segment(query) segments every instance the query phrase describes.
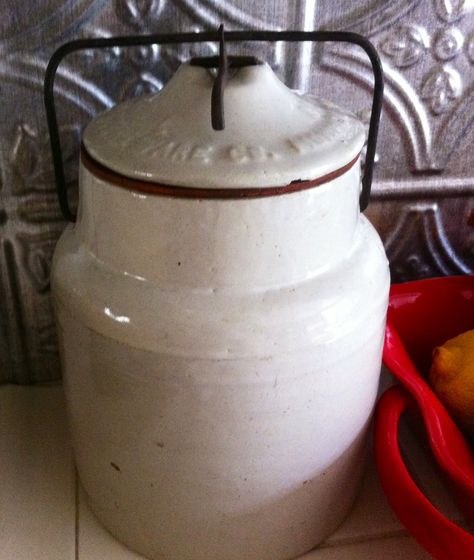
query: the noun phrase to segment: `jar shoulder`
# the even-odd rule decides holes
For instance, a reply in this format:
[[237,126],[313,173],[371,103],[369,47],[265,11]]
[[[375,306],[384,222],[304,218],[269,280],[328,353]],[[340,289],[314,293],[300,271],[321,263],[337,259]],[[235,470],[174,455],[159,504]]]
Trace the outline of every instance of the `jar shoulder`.
[[229,348],[234,355],[270,351],[276,339],[284,348],[295,348],[328,342],[348,335],[361,327],[379,329],[383,326],[387,305],[390,279],[388,265],[382,244],[375,229],[365,217],[361,215],[351,251],[341,257],[331,266],[320,270],[318,274],[295,284],[243,292],[239,287],[222,289],[217,286],[195,289],[162,287],[148,281],[109,268],[78,244],[71,229],[65,231],[55,252],[52,270],[52,288],[54,304],[59,321],[79,321],[92,330],[134,346],[150,350],[177,353],[229,355]]

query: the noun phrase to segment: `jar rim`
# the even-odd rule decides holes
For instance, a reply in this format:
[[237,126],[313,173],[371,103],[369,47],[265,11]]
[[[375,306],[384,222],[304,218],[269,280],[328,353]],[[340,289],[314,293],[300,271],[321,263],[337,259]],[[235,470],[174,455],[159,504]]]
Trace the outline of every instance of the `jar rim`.
[[168,196],[181,198],[218,199],[245,199],[269,197],[282,195],[310,189],[327,183],[341,176],[347,172],[356,164],[360,157],[360,152],[348,163],[339,168],[319,177],[309,180],[295,180],[286,185],[258,187],[215,188],[207,187],[194,187],[168,184],[142,180],[126,176],[113,170],[99,162],[89,154],[86,147],[82,143],[80,158],[82,164],[88,171],[101,180],[113,185],[126,189],[154,195]]

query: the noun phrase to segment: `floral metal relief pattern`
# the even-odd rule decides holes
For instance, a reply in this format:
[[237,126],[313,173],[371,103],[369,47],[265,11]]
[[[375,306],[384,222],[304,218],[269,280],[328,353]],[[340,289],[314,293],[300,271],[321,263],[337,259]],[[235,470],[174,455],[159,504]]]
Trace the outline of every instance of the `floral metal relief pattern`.
[[425,28],[419,25],[411,24],[404,24],[397,27],[394,33],[390,34],[381,44],[381,50],[385,55],[393,60],[394,65],[401,68],[413,65],[422,59],[429,47],[430,43],[430,38]]
[[[386,96],[377,160],[373,201],[367,213],[383,237],[395,281],[438,275],[472,273],[474,269],[474,176],[471,163],[471,146],[474,141],[474,2],[470,0],[393,0],[385,2],[314,1],[308,0],[265,2],[202,0],[45,0],[31,19],[28,3],[6,3],[0,25],[2,97],[0,163],[0,380],[31,383],[59,378],[56,335],[49,294],[49,270],[55,243],[64,225],[56,201],[41,92],[45,65],[56,46],[76,37],[208,29],[222,22],[232,29],[255,28],[348,29],[368,35],[380,51],[386,75]],[[70,57],[58,73],[57,94],[67,179],[72,201],[77,193],[77,157],[82,127],[99,112],[124,99],[161,89],[182,60],[199,53],[215,53],[215,44],[198,47],[154,47],[83,52]],[[366,122],[370,102],[371,76],[366,58],[356,47],[259,45],[259,56],[267,59],[288,85],[320,94],[351,108]],[[242,45],[246,53],[256,46]]]

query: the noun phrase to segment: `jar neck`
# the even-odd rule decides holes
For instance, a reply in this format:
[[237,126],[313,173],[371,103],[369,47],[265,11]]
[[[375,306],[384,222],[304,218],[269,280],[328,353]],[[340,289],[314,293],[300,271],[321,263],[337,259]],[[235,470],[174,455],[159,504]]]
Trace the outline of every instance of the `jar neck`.
[[360,166],[358,162],[343,175],[323,185],[306,190],[284,195],[242,200],[188,199],[140,193],[108,184],[81,166],[81,185],[79,214],[75,232],[79,243],[107,266],[118,272],[138,277],[168,288],[186,287],[199,289],[251,287],[271,289],[298,283],[316,276],[318,272],[343,258],[351,248],[353,235],[359,219]]

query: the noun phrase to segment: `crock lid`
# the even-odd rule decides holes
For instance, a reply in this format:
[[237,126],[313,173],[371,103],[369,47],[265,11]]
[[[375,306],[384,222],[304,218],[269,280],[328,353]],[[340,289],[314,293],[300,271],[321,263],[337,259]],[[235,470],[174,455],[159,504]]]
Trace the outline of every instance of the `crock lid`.
[[211,92],[215,78],[207,68],[184,63],[161,92],[120,104],[96,118],[85,129],[83,141],[86,151],[97,162],[123,176],[153,183],[200,188],[249,188],[287,185],[295,181],[311,181],[344,167],[360,153],[365,139],[365,127],[354,115],[326,101],[297,93],[283,84],[266,63],[238,68],[226,84],[224,95],[225,129],[216,132],[211,125]]

